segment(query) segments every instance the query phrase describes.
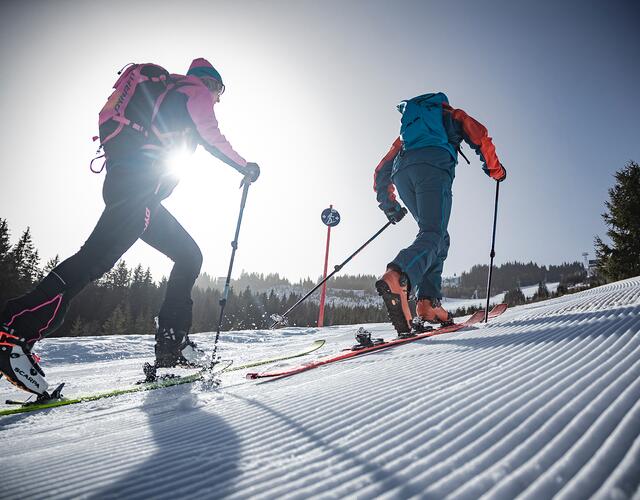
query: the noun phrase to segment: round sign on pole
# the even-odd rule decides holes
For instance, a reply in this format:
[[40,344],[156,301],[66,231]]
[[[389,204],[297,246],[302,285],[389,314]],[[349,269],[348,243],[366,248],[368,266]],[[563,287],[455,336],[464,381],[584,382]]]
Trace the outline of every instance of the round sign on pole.
[[328,208],[322,211],[321,218],[322,222],[326,225],[330,227],[337,226],[340,221],[340,215],[338,211],[332,208]]

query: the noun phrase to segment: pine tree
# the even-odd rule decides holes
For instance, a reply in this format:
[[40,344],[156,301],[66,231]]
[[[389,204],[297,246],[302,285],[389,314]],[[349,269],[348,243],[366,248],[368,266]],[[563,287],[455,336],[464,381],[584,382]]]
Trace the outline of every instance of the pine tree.
[[11,254],[10,233],[6,219],[0,218],[0,304],[14,295],[17,291],[15,288],[15,268]]
[[108,274],[108,282],[111,287],[115,289],[124,289],[129,287],[131,280],[131,271],[127,267],[125,260],[120,260],[112,270]]
[[7,221],[4,219],[0,218],[0,263],[4,263],[8,258],[11,246],[10,241],[10,234]]
[[546,299],[550,297],[550,293],[545,283],[544,282],[540,282],[538,286],[538,291],[534,294],[533,299],[536,300],[542,300]]
[[59,255],[55,254],[57,255],[53,258],[48,260],[47,262],[40,272],[38,276],[38,281],[42,280],[47,274],[56,267],[57,267],[60,262]]
[[84,323],[80,317],[77,317],[73,323],[69,334],[71,336],[76,337],[84,335],[86,331],[86,327]]
[[598,262],[598,271],[612,281],[619,280],[640,275],[640,166],[635,161],[629,161],[625,166],[615,174],[616,185],[608,190],[609,200],[604,203],[608,211],[601,215],[609,228],[607,234],[611,240],[611,246],[604,243],[599,236],[595,237],[596,255]]
[[141,313],[137,316],[133,322],[133,325],[131,329],[130,334],[137,334],[146,335],[154,333],[154,328],[152,319],[146,315]]
[[127,333],[126,328],[129,320],[126,314],[121,305],[117,305],[113,311],[110,317],[104,322],[103,327],[103,335],[121,335]]
[[16,244],[12,249],[9,257],[12,262],[14,267],[18,286],[21,293],[28,291],[37,279],[39,275],[39,256],[32,240],[29,227],[27,227]]
[[59,255],[58,254],[53,258],[48,260],[43,269],[44,272],[47,273],[49,272],[59,265],[60,261]]
[[511,307],[518,305],[524,304],[526,301],[524,294],[520,288],[515,288],[510,290],[505,294],[504,301],[506,303]]
[[132,273],[132,277],[130,285],[129,298],[129,306],[131,310],[132,317],[137,318],[142,312],[145,306],[144,301],[145,289],[144,280],[144,272],[142,267],[139,263]]

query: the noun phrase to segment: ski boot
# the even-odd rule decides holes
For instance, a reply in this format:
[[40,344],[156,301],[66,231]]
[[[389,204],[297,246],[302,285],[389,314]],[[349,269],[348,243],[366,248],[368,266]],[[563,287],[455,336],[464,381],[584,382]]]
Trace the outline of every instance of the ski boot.
[[408,302],[410,286],[407,276],[396,268],[392,267],[388,267],[386,272],[375,284],[378,294],[382,297],[391,321],[398,334],[406,334],[411,332],[411,323],[412,317]]
[[4,376],[8,381],[20,389],[43,397],[47,399],[51,396],[46,392],[49,386],[45,379],[45,374],[38,364],[40,360],[35,354],[31,353],[31,348],[25,338],[21,338],[14,329],[10,328],[5,325],[0,325],[0,374]]
[[197,348],[196,343],[190,340],[187,331],[182,331],[172,328],[167,328],[159,326],[155,338],[156,339],[155,350],[156,360],[155,367],[162,368],[179,366],[188,367],[204,367],[207,359],[205,352]]
[[454,324],[453,318],[451,314],[443,308],[440,299],[423,298],[418,300],[416,307],[417,319],[423,324],[425,323],[438,324],[442,327]]

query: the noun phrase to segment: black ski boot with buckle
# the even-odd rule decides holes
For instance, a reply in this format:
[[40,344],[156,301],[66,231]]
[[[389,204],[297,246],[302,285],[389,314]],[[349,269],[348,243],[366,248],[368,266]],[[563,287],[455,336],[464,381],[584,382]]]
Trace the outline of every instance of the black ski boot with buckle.
[[32,346],[13,329],[3,324],[0,327],[0,373],[11,383],[20,389],[40,396],[47,395],[48,384],[45,379],[45,374],[39,365],[39,358],[30,352]]
[[198,349],[196,343],[190,340],[186,331],[159,326],[156,332],[155,339],[156,339],[155,350],[156,361],[155,366],[158,368],[163,368],[179,366],[188,367],[204,367],[207,356],[201,349]]

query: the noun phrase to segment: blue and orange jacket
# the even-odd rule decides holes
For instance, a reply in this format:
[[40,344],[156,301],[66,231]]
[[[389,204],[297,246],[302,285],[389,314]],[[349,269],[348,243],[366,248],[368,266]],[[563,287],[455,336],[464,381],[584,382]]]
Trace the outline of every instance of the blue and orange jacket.
[[[485,173],[496,180],[501,180],[506,174],[498,158],[491,138],[488,134],[486,127],[462,110],[452,108],[448,103],[442,102],[443,122],[449,141],[449,145],[454,147],[445,147],[446,151],[458,150],[462,139],[477,153],[482,162]],[[405,153],[401,137],[397,137],[390,149],[375,168],[374,177],[374,188],[380,208],[384,210],[391,209],[398,205],[392,178],[396,171],[409,163],[398,161]],[[416,159],[415,163],[419,161],[421,149],[408,152]],[[428,148],[422,148],[425,152]],[[453,160],[457,162],[457,156]]]

